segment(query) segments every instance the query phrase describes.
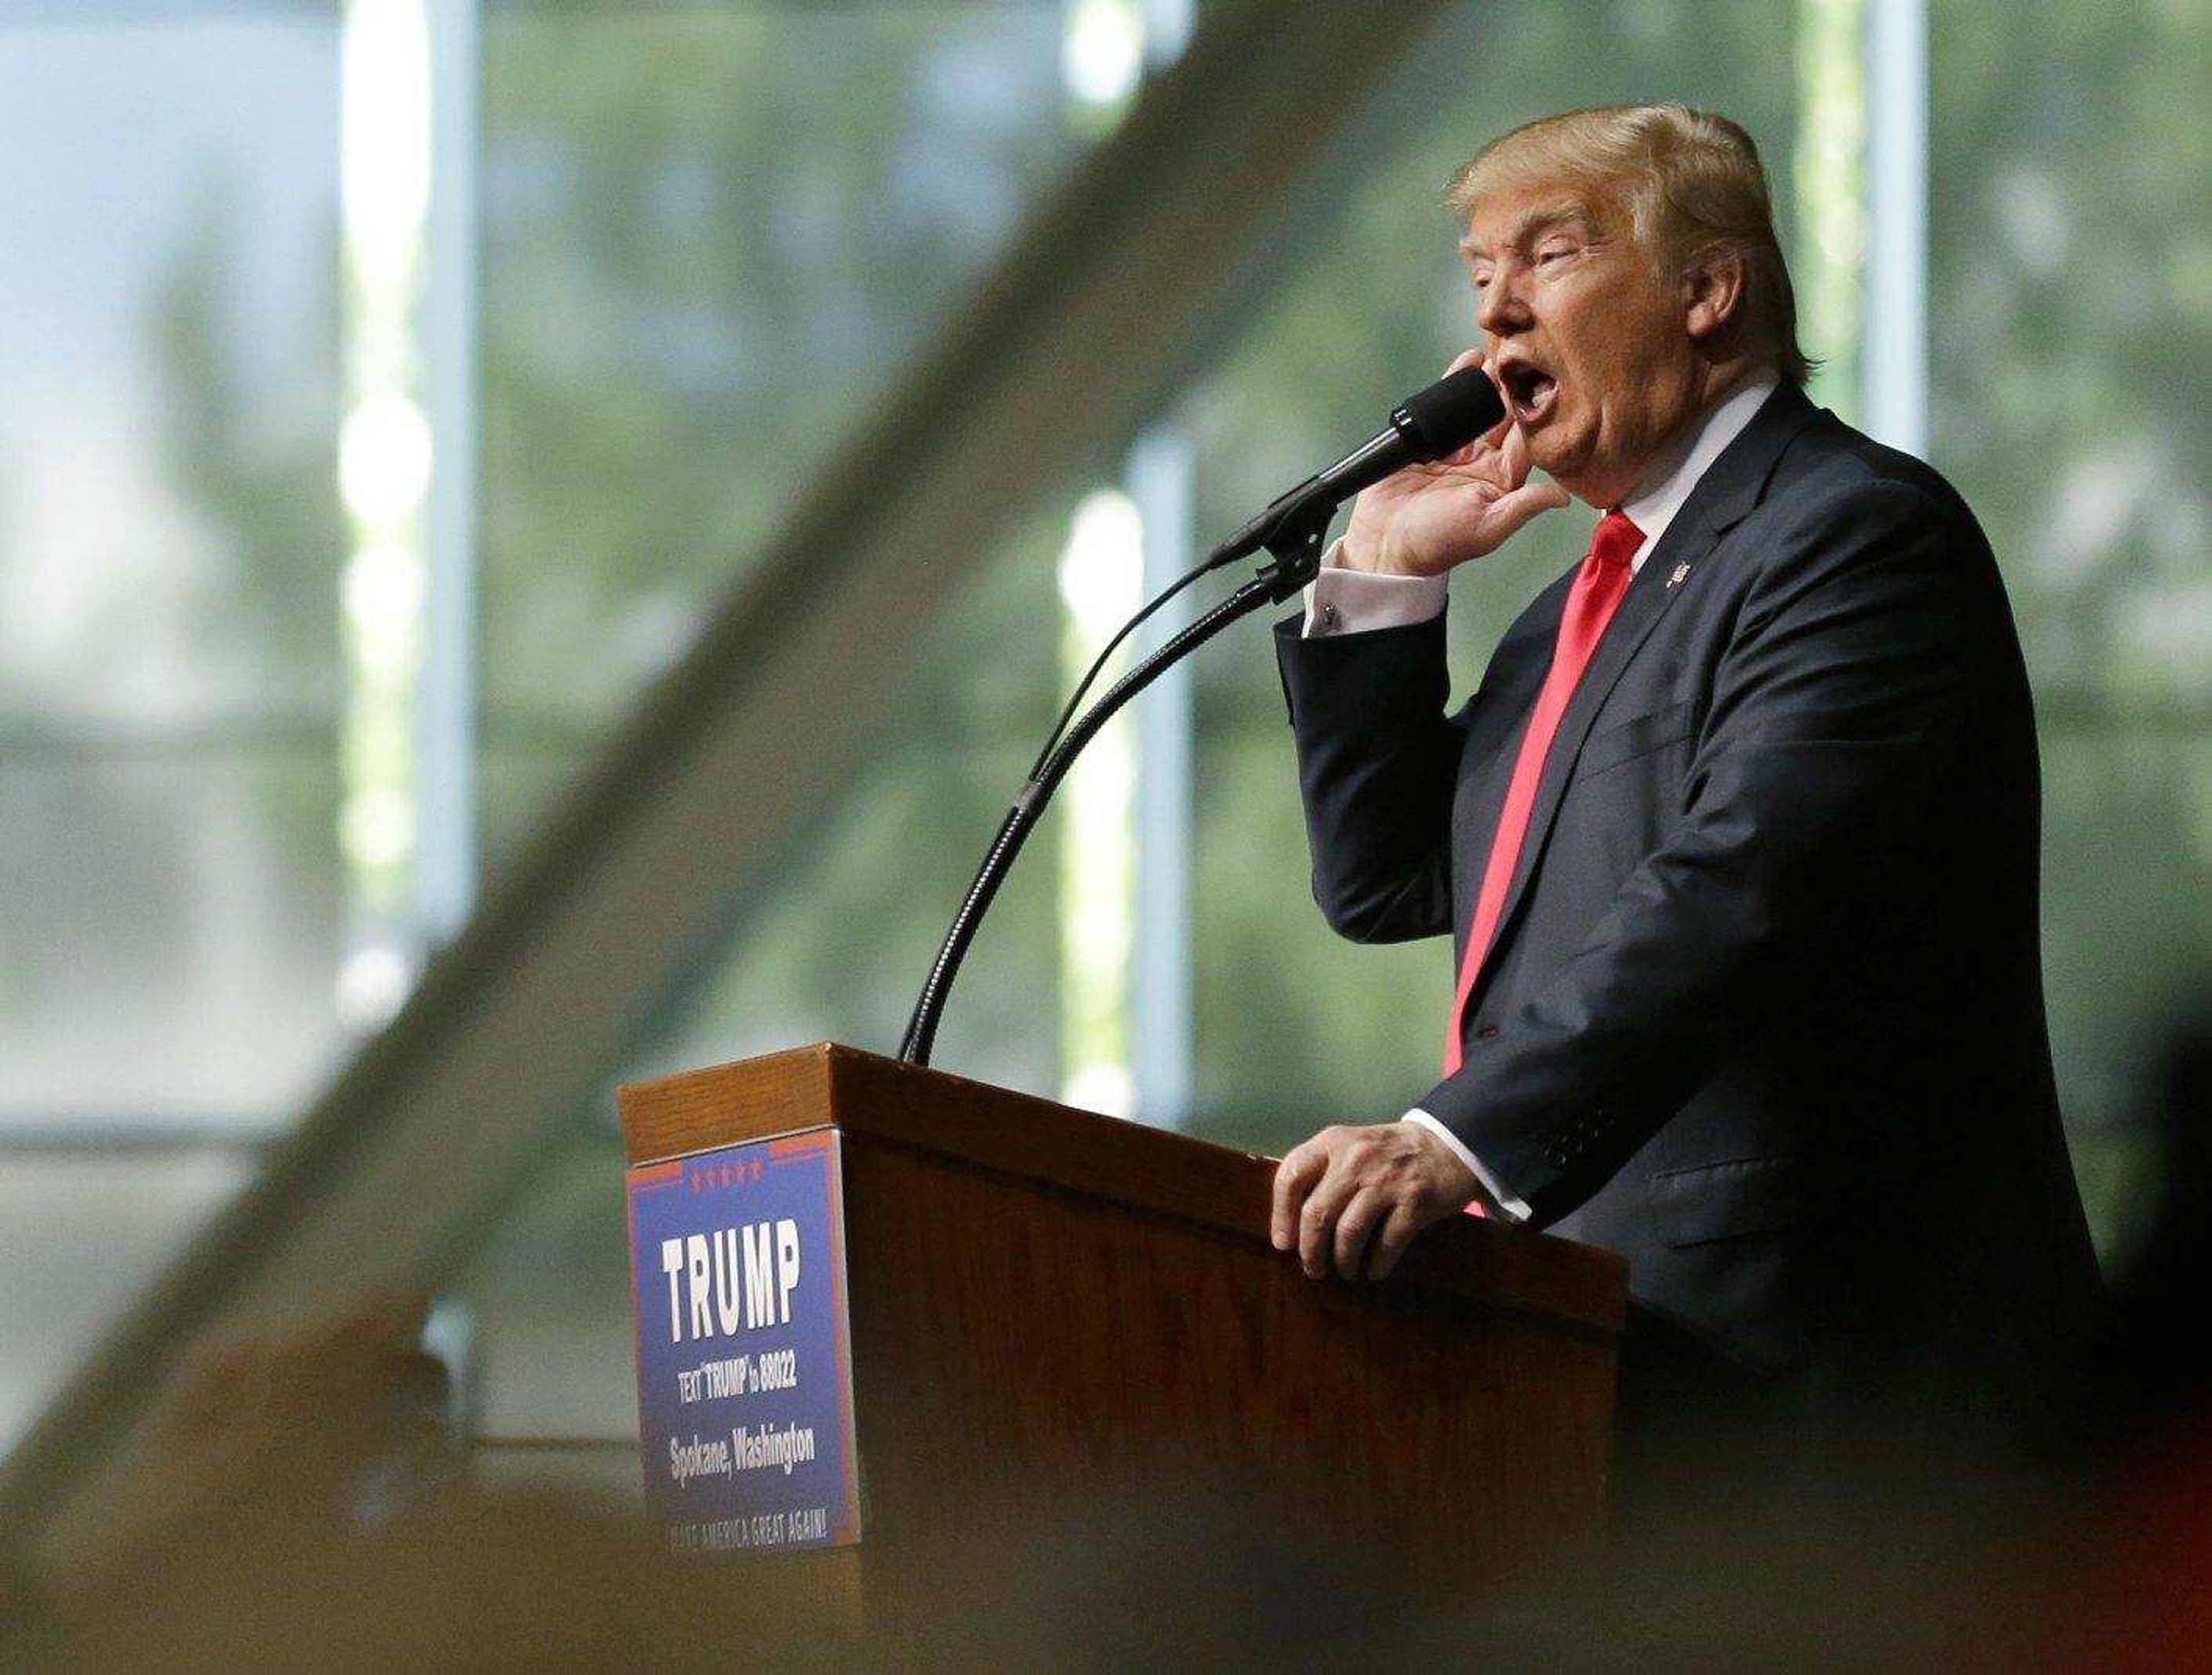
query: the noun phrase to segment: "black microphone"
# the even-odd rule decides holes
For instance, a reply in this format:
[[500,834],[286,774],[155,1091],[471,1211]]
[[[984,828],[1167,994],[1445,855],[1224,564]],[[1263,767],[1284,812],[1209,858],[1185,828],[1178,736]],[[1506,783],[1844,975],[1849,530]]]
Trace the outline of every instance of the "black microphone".
[[1219,548],[1212,555],[1212,564],[1229,563],[1259,550],[1293,513],[1307,516],[1323,506],[1330,510],[1409,464],[1444,458],[1487,432],[1504,416],[1504,406],[1497,389],[1478,364],[1450,373],[1409,398],[1390,414],[1389,427],[1334,464],[1279,497]]

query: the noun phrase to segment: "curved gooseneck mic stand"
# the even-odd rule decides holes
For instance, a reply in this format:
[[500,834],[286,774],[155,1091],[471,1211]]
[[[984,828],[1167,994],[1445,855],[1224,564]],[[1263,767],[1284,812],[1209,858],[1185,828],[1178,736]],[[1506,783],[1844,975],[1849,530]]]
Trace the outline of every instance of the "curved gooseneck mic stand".
[[1337,501],[1331,495],[1292,495],[1257,534],[1249,527],[1209,556],[1190,580],[1263,547],[1273,561],[1228,598],[1174,635],[1108,689],[1040,762],[1002,822],[949,931],[915,1007],[898,1054],[906,1062],[927,1065],[940,1014],[960,964],[1008,869],[1075,758],[1116,712],[1170,667],[1234,622],[1265,605],[1286,600],[1314,577]]

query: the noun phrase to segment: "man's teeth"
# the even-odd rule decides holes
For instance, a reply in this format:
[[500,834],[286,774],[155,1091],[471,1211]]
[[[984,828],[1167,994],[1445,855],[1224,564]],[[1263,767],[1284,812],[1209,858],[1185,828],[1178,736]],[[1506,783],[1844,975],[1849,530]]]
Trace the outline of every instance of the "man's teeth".
[[1523,369],[1514,379],[1516,399],[1522,408],[1533,410],[1542,404],[1555,386],[1555,381],[1550,375],[1534,369]]

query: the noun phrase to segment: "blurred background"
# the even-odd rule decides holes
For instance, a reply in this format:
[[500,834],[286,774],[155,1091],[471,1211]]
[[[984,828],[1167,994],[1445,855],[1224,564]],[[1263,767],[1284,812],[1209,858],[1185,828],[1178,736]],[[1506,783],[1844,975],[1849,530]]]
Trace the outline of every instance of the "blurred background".
[[[0,0],[0,1447],[43,1430],[48,1483],[70,1423],[210,1318],[365,1276],[419,1275],[437,1294],[431,1333],[480,1456],[635,1494],[633,1370],[615,1084],[827,1038],[889,1053],[979,853],[1082,665],[1138,600],[1279,491],[1357,441],[1474,337],[1442,188],[1457,162],[1517,121],[1595,102],[1676,99],[1744,122],[1765,155],[1824,404],[1944,470],[1978,511],[2003,563],[2037,689],[2045,774],[2045,955],[2063,1109],[2101,1254],[2123,1261],[2162,1187],[2136,1098],[2142,1056],[2195,992],[2212,939],[2212,225],[2211,15],[2196,0],[2003,9],[1952,0],[1803,0],[1753,9],[1664,0],[1501,0],[1367,9],[1404,38],[1314,62],[1312,9],[1180,0],[794,0],[710,5],[432,0]],[[1142,700],[1063,792],[975,946],[938,1043],[941,1068],[1271,1152],[1327,1121],[1381,1120],[1432,1077],[1448,954],[1338,944],[1312,909],[1288,732],[1266,634],[1252,622]],[[1455,584],[1455,675],[1464,693],[1500,627],[1588,538],[1569,512]],[[1118,266],[1203,191],[1216,147],[1229,203],[1177,289]],[[948,435],[1020,436],[1023,412],[1054,414],[1035,474],[1004,469],[951,525],[926,512],[964,493]],[[829,692],[764,675],[769,647],[864,623]],[[1224,134],[1267,120],[1314,139],[1235,155]]]

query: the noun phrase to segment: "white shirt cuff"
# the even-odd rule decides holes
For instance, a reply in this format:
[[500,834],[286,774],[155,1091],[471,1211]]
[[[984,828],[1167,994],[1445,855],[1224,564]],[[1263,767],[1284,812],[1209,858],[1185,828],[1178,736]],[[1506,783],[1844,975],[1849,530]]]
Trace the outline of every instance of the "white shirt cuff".
[[1532,1213],[1525,1201],[1509,1196],[1484,1165],[1450,1130],[1428,1113],[1417,1108],[1406,1113],[1402,1120],[1418,1125],[1440,1138],[1474,1175],[1483,1189],[1507,1217],[1516,1222],[1525,1222]]
[[1315,578],[1304,590],[1306,607],[1302,634],[1308,639],[1412,625],[1434,618],[1445,610],[1448,585],[1445,577],[1400,576],[1342,568],[1334,564],[1341,546],[1340,540],[1330,546]]

